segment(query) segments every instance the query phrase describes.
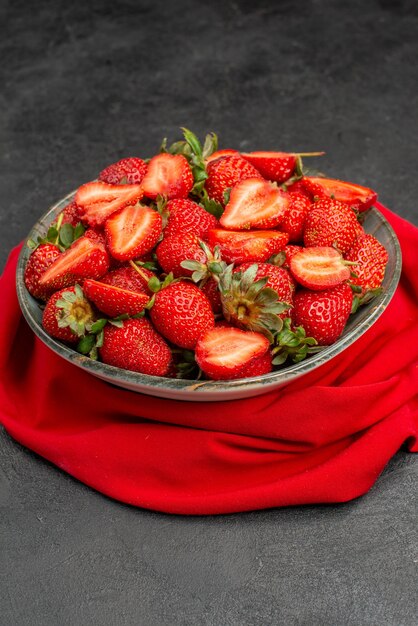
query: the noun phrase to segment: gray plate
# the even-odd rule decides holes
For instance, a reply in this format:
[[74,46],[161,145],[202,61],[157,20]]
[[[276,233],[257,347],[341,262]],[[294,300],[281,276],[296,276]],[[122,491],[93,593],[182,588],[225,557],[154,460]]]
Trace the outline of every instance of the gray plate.
[[[260,395],[283,386],[323,365],[351,345],[376,322],[394,295],[401,274],[401,251],[396,235],[387,221],[377,209],[373,208],[367,214],[364,227],[367,232],[372,234],[387,248],[389,259],[383,285],[383,293],[370,303],[351,316],[342,336],[338,341],[302,362],[262,376],[230,381],[207,381],[201,382],[149,376],[125,370],[94,361],[81,355],[65,345],[49,336],[42,328],[42,311],[38,303],[27,291],[24,285],[24,269],[31,252],[27,246],[23,246],[17,264],[17,294],[22,312],[29,325],[36,335],[52,350],[68,361],[95,376],[115,385],[141,393],[166,398],[189,401],[213,401],[230,400]],[[57,215],[74,197],[73,192],[52,207],[48,211],[34,226],[28,237],[36,240],[39,235],[43,236]]]

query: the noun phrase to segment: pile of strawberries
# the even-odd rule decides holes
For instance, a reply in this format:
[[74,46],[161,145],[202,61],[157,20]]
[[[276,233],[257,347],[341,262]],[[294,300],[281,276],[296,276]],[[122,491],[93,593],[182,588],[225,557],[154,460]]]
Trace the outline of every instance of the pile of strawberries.
[[151,375],[184,378],[230,379],[262,375],[290,361],[297,362],[340,338],[350,314],[381,291],[388,254],[380,242],[361,227],[365,212],[376,202],[376,192],[358,185],[320,176],[309,176],[303,173],[301,155],[277,152],[241,153],[235,150],[218,150],[216,134],[209,134],[202,145],[193,133],[183,128],[184,138],[168,147],[164,140],[159,153],[149,159],[127,158],[110,165],[99,174],[98,180],[82,185],[42,239],[27,242],[33,250],[25,269],[25,284],[31,295],[45,303],[42,326],[51,336],[75,347],[80,353],[118,367]]

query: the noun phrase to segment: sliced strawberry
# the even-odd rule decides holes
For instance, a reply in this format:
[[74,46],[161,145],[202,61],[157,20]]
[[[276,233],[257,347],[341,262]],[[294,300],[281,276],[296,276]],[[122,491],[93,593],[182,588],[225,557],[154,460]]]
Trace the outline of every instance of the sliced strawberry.
[[290,271],[299,284],[311,290],[321,290],[333,287],[350,278],[350,269],[344,262],[342,255],[333,247],[315,247],[303,248],[290,259]]
[[191,168],[186,158],[182,155],[172,155],[168,153],[162,153],[153,157],[149,162],[147,172],[142,182],[142,187],[146,196],[152,199],[156,199],[158,195],[164,196],[170,199],[175,198],[186,198],[193,187],[194,180]]
[[87,183],[81,186],[78,190],[75,197],[75,201],[79,209],[81,219],[93,227],[100,226],[116,211],[126,206],[134,204],[141,199],[143,195],[143,191],[141,185],[113,185],[100,181]]
[[223,150],[218,150],[214,152],[209,156],[205,159],[206,164],[207,164],[218,159],[233,155],[237,155],[240,153],[236,150],[232,149],[221,149]]
[[104,245],[98,241],[91,239],[86,235],[77,240],[63,253],[52,263],[41,277],[39,281],[40,286],[48,289],[52,289],[56,290],[73,285],[81,279],[86,278],[98,279],[106,273],[109,267],[109,257]]
[[249,231],[235,231],[229,230],[213,229],[208,232],[208,239],[209,243],[212,247],[219,246],[222,259],[228,263],[263,262],[267,261],[271,256],[283,250],[288,240],[288,234],[277,231],[269,230]]
[[124,182],[131,184],[140,184],[145,175],[147,168],[146,162],[139,158],[135,157],[129,157],[120,160],[108,166],[100,172],[98,179],[109,184],[118,185]]
[[277,182],[282,183],[289,179],[295,170],[296,165],[297,155],[283,152],[260,152],[242,153],[242,156],[254,166],[261,174],[266,179]]
[[197,343],[195,356],[199,366],[206,375],[212,379],[217,380],[239,378],[243,376],[254,360],[264,356],[269,348],[269,340],[260,333],[244,331],[233,327],[217,326],[207,331],[202,335]]
[[[328,197],[332,197],[337,200],[348,204],[360,212],[364,211],[371,207],[377,200],[377,193],[371,189],[349,182],[333,179],[318,177],[304,177],[303,184],[306,190],[312,193],[310,195],[320,195]],[[321,193],[317,192],[321,189]]]
[[84,281],[83,288],[84,293],[89,300],[95,304],[100,311],[111,317],[116,317],[120,315],[127,314],[133,316],[143,311],[150,298],[147,294],[127,290],[94,280],[89,279]]
[[261,178],[261,174],[245,159],[238,154],[232,154],[232,155],[217,159],[211,162],[207,166],[207,171],[208,177],[205,182],[205,187],[209,197],[214,200],[225,206],[225,192],[239,182],[247,178]]
[[105,228],[106,238],[111,255],[116,259],[120,261],[124,261],[134,259],[149,252],[157,242],[162,232],[162,219],[160,214],[149,207],[141,205],[128,206],[112,216],[106,221]]
[[273,228],[279,225],[282,220],[289,206],[289,199],[288,194],[272,184],[259,178],[248,178],[236,184],[232,189],[229,201],[220,219],[220,223],[224,228],[236,230],[255,228],[260,229]]

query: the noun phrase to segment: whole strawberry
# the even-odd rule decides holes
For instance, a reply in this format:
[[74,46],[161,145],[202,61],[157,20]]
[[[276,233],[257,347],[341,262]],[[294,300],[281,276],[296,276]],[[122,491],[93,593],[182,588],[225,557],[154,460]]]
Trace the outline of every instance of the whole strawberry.
[[216,218],[195,202],[188,199],[173,199],[168,202],[165,208],[169,215],[167,223],[164,230],[164,237],[181,233],[191,233],[202,239],[206,239],[208,230],[213,228],[217,228],[219,224]]
[[60,251],[56,245],[44,243],[38,246],[31,255],[27,263],[24,274],[24,279],[25,285],[30,294],[34,297],[41,300],[47,300],[53,290],[39,283],[40,278],[45,272],[60,255]]
[[308,247],[311,246],[333,246],[339,249],[342,254],[348,251],[352,245],[357,235],[357,219],[353,210],[344,203],[328,198],[323,198],[313,204],[306,217],[304,229],[304,245]]
[[350,249],[344,256],[346,260],[357,263],[353,268],[352,276],[350,280],[351,284],[358,285],[361,289],[361,296],[367,292],[376,289],[380,287],[383,281],[388,260],[388,255],[387,251],[381,243],[371,234],[365,234],[362,236],[358,237]]
[[[266,277],[268,278],[265,287],[273,289],[278,295],[279,302],[285,302],[289,304],[289,308],[278,316],[284,318],[289,314],[289,309],[293,301],[293,293],[295,288],[293,280],[290,274],[285,268],[276,266],[269,263],[258,263],[258,268],[255,276],[255,280]],[[235,271],[243,273],[251,266],[251,263],[245,263],[238,266]]]
[[205,188],[210,198],[217,201],[223,206],[226,204],[224,195],[226,191],[237,183],[248,178],[262,178],[261,174],[245,159],[239,155],[232,155],[209,162],[207,166],[207,171],[208,177],[205,182]]
[[65,206],[61,213],[62,217],[61,226],[68,223],[75,227],[81,220],[79,208],[75,201],[73,201],[66,206]]
[[290,203],[281,224],[281,230],[289,234],[289,242],[301,242],[303,239],[303,235],[306,217],[311,207],[311,202],[304,194],[297,192],[291,192],[289,195]]
[[101,282],[123,289],[141,293],[150,293],[148,286],[148,281],[156,275],[150,270],[144,267],[138,267],[135,269],[130,265],[124,265],[111,271],[110,271],[100,278]]
[[172,361],[171,352],[166,342],[156,331],[146,318],[130,319],[123,321],[122,327],[118,327],[108,324],[104,327],[103,345],[100,349],[100,355],[103,362],[113,366],[154,376],[166,376],[170,370]]
[[174,277],[191,276],[193,272],[182,267],[181,263],[186,260],[194,260],[206,265],[207,260],[207,256],[199,244],[198,238],[192,233],[188,233],[176,232],[176,233],[163,239],[156,249],[156,254],[158,262],[166,274],[172,273]]
[[126,183],[131,184],[141,184],[147,170],[147,164],[142,159],[135,157],[129,157],[120,160],[108,166],[99,173],[98,180],[114,185]]
[[202,291],[208,299],[211,305],[212,309],[215,314],[221,313],[222,309],[222,305],[221,296],[218,286],[218,284],[214,278],[210,278],[202,284],[200,287]]
[[43,312],[42,324],[44,329],[49,335],[53,337],[69,343],[77,343],[94,320],[94,314],[91,306],[78,285],[76,285],[56,291],[48,301]]
[[213,312],[209,300],[197,286],[188,281],[176,281],[163,288],[156,294],[154,303],[150,311],[150,315],[155,328],[167,339],[181,348],[194,349],[201,334],[206,330],[213,327],[215,322]]
[[318,345],[329,345],[333,343],[341,336],[350,314],[353,300],[353,293],[348,284],[343,283],[333,288],[315,292],[305,289],[296,292],[293,302],[292,319],[295,326],[303,326],[307,335],[314,338],[318,343]]

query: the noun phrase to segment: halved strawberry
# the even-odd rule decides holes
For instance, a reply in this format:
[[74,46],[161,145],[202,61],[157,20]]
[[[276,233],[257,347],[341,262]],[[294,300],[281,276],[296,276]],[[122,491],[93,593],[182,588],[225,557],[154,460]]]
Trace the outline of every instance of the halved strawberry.
[[170,199],[175,198],[186,198],[193,187],[194,181],[193,174],[187,159],[182,155],[172,155],[168,153],[162,153],[153,157],[148,164],[148,170],[142,182],[142,187],[146,196],[152,199],[156,199],[158,195],[164,196]]
[[265,262],[273,255],[284,249],[285,246],[288,241],[288,234],[273,230],[245,231],[235,231],[229,230],[213,229],[208,232],[208,241],[211,247],[219,246],[221,255],[223,260],[228,263]]
[[255,228],[260,229],[274,228],[280,224],[289,206],[289,199],[288,194],[280,189],[276,185],[258,178],[248,178],[239,182],[232,188],[229,201],[220,219],[220,223],[224,228],[236,230]]
[[147,170],[147,165],[145,161],[136,157],[128,157],[111,164],[101,171],[98,177],[99,180],[111,184],[118,185],[124,182],[131,184],[140,184]]
[[[316,196],[321,195],[327,197],[331,197],[339,201],[344,202],[360,212],[364,211],[371,207],[377,200],[377,193],[371,189],[349,182],[334,179],[318,177],[304,177],[302,183],[307,191]],[[322,193],[319,193],[320,189]]]
[[209,378],[216,380],[224,380],[243,377],[248,369],[255,360],[264,356],[267,352],[270,346],[268,339],[259,333],[244,331],[233,327],[217,326],[205,332],[197,342],[195,355],[198,365]]
[[207,164],[218,159],[233,155],[237,155],[240,153],[236,150],[234,149],[222,149],[214,152],[205,159],[206,164]]
[[272,181],[283,183],[291,177],[295,169],[297,160],[297,155],[289,153],[280,152],[258,151],[259,152],[243,153],[240,154],[255,167],[261,174],[265,178]]
[[143,188],[139,185],[114,185],[99,181],[87,183],[81,186],[78,190],[75,196],[75,202],[79,208],[79,212],[82,220],[93,227],[100,226],[116,211],[126,206],[134,204],[142,198],[143,194]]
[[239,182],[247,178],[261,178],[261,174],[245,159],[238,154],[232,154],[232,155],[217,159],[211,162],[207,166],[207,171],[208,177],[205,182],[205,186],[208,196],[212,199],[218,202],[225,207],[225,192]]
[[105,247],[99,240],[92,239],[88,236],[89,230],[85,235],[76,240],[64,253],[60,254],[57,258],[42,275],[39,280],[39,285],[48,289],[52,289],[56,290],[73,285],[84,278],[91,278],[95,279],[99,278],[105,274],[109,267],[109,257]]
[[111,254],[116,260],[123,261],[134,259],[149,252],[157,242],[162,232],[162,219],[160,214],[156,211],[147,206],[139,205],[128,206],[113,215],[106,221],[105,228],[106,239]]
[[117,287],[91,279],[84,280],[83,289],[84,293],[89,300],[94,303],[99,310],[111,317],[116,317],[120,315],[127,314],[133,316],[143,311],[150,297],[146,294],[128,290]]
[[333,287],[350,278],[350,270],[342,256],[334,247],[315,247],[303,248],[290,259],[290,271],[299,284],[311,290],[321,290]]

